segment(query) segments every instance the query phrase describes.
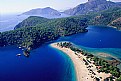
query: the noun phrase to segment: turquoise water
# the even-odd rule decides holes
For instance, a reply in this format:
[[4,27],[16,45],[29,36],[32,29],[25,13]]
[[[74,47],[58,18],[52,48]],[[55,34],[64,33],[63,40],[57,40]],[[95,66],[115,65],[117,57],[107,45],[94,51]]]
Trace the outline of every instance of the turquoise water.
[[[41,47],[32,51],[30,57],[28,58],[24,57],[23,55],[19,57],[16,56],[16,54],[22,54],[22,50],[17,47],[13,46],[11,46],[0,48],[0,81],[76,81],[76,77],[75,70],[73,64],[73,63],[69,57],[67,55],[60,51],[56,49],[49,46],[50,43],[48,43],[41,46]],[[59,38],[58,40],[52,42],[64,41],[68,41],[72,42],[83,49],[96,55],[101,52],[110,54],[115,57],[121,60],[121,32],[109,27],[99,27],[89,26],[88,28],[89,32],[85,33],[82,33],[70,36],[64,37]]]
[[[65,67],[65,71],[64,72],[65,74],[63,75],[68,75],[66,74],[71,75],[70,77],[66,76],[62,77],[65,78],[64,81],[76,81],[77,80],[76,75],[76,74],[75,70],[74,65],[71,59],[68,55],[61,51],[55,48],[54,47],[55,51],[56,51],[63,57],[65,57],[63,60],[67,61],[68,59],[68,63],[66,62],[68,66],[69,67]],[[50,46],[52,49],[54,48]],[[67,80],[67,78],[68,78],[68,79]]]

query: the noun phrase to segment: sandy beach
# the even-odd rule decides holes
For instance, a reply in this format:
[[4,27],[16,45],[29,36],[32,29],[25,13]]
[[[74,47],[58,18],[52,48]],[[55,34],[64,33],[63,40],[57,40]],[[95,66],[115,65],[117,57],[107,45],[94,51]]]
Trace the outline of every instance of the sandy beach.
[[97,75],[93,75],[90,71],[88,67],[87,69],[87,65],[84,64],[86,63],[82,60],[87,58],[80,53],[79,52],[79,56],[75,54],[75,52],[68,48],[61,48],[61,47],[56,44],[58,43],[52,43],[51,45],[52,47],[62,51],[69,56],[72,60],[74,64],[75,69],[77,78],[77,81],[95,81],[94,78],[95,77],[101,77],[103,78],[99,80],[101,81],[105,81],[103,80],[111,75],[110,74],[102,73],[98,73],[95,65],[94,64],[90,64],[91,67],[92,65],[91,70]]

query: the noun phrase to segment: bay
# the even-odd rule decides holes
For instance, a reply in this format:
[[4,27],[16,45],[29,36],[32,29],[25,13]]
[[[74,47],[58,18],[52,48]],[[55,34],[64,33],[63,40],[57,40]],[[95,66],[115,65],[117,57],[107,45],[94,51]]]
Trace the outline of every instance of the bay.
[[[64,54],[64,53],[49,46],[50,43],[48,43],[41,46],[41,47],[32,51],[30,56],[31,57],[27,58],[22,55],[21,57],[18,57],[15,55],[19,53],[22,54],[22,50],[14,46],[11,46],[0,48],[0,66],[1,64],[0,71],[0,77],[1,81],[76,81],[76,76],[74,68],[73,63],[69,57]],[[62,37],[57,40],[53,41],[54,42],[65,41],[69,41],[75,44],[79,47],[83,48],[85,50],[95,54],[96,55],[101,52],[103,53],[107,53],[119,59],[121,59],[121,42],[120,44],[121,38],[121,31],[119,31],[113,28],[109,27],[90,26],[86,29],[90,30],[86,33],[83,33],[77,34],[70,36]]]
[[[76,81],[75,72],[71,59],[62,52],[55,49],[54,49],[48,45],[45,45],[31,52],[31,56],[28,58],[25,57],[22,52],[22,50],[14,46],[11,46],[0,48],[0,81]],[[22,56],[18,57],[15,55],[19,53],[23,55]]]

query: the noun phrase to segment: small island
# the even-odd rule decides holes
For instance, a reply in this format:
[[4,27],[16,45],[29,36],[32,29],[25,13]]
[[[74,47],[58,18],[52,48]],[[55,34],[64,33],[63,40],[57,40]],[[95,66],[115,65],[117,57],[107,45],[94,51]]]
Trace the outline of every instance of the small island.
[[77,81],[120,81],[121,77],[121,73],[118,67],[117,69],[117,66],[114,66],[115,64],[114,65],[109,63],[109,62],[103,59],[93,55],[93,54],[86,52],[83,50],[77,47],[71,43],[69,42],[57,42],[59,43],[55,43],[51,44],[51,46],[62,51],[69,56],[72,60],[74,64],[76,72],[77,77]]
[[24,56],[29,57],[30,55],[30,50],[27,49],[23,51]]

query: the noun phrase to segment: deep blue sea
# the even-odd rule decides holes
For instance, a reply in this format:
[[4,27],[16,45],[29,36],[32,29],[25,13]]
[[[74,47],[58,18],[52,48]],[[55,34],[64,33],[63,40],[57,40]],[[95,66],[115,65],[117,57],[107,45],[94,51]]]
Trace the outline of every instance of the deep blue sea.
[[[32,51],[30,57],[28,58],[24,57],[23,55],[19,57],[16,56],[16,54],[22,54],[22,50],[17,47],[13,46],[11,46],[0,48],[0,81],[76,81],[76,77],[74,68],[73,63],[69,57],[67,55],[60,51],[49,46],[49,43],[43,45],[39,48]],[[77,45],[77,46],[82,48],[85,50],[95,54],[95,55],[101,52],[110,54],[115,57],[121,60],[121,31],[119,31],[113,28],[109,27],[90,26],[86,29],[90,30],[86,33],[82,33],[70,36],[64,37],[62,37],[55,41],[53,42],[64,41],[68,41],[72,42]]]
[[75,71],[71,59],[62,52],[55,49],[54,49],[48,45],[43,45],[43,46],[31,52],[31,56],[28,58],[22,55],[21,57],[17,57],[16,54],[20,53],[21,55],[22,53],[21,49],[16,48],[18,47],[12,46],[0,48],[0,81],[76,81]]
[[29,17],[30,16],[38,16],[51,19],[54,18],[68,17],[70,15],[67,15],[63,13],[62,12],[60,16],[55,16],[42,14],[38,15],[22,15],[22,13],[19,13],[19,16],[18,13],[13,13],[15,14],[0,14],[0,32],[9,31],[9,30],[13,30],[16,25],[21,22],[25,19]]
[[16,15],[19,13],[15,14],[0,14],[0,32],[9,31],[9,30],[13,30],[16,25],[21,22],[28,17],[30,16],[24,15]]

